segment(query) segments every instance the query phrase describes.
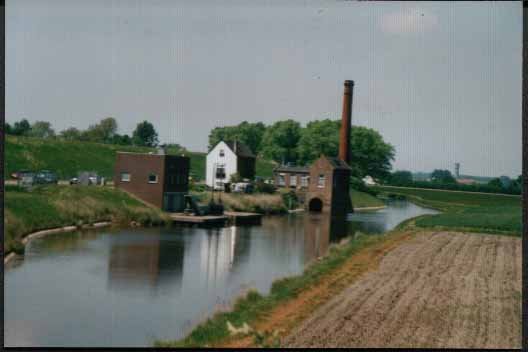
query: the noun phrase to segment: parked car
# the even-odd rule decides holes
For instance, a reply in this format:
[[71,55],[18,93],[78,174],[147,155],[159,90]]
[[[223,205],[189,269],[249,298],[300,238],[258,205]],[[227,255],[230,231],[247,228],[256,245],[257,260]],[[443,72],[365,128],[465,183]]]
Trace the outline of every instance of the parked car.
[[29,176],[33,174],[33,172],[29,170],[19,170],[21,171],[17,171],[11,174],[11,177],[15,179],[19,180],[23,177],[25,176]]
[[78,178],[74,177],[75,178],[71,178],[69,182],[70,185],[78,184],[79,182]]
[[34,183],[41,184],[57,184],[58,182],[58,178],[56,174],[48,170],[41,170],[36,174],[34,179]]

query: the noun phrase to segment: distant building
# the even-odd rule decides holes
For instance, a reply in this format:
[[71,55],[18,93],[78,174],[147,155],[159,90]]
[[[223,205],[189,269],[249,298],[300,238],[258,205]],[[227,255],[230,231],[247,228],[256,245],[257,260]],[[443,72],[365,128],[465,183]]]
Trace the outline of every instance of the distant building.
[[281,165],[283,166],[276,167],[273,171],[274,182],[275,186],[280,187],[299,189],[308,188],[310,177],[310,168],[303,166],[297,166]]
[[224,184],[229,182],[232,174],[238,173],[241,178],[251,179],[255,178],[256,158],[248,146],[238,141],[220,141],[215,145],[207,155],[206,160],[206,184],[217,189],[224,189]]
[[456,182],[460,184],[465,184],[467,185],[479,183],[476,180],[467,178],[457,178]]
[[328,212],[333,215],[342,216],[353,210],[350,198],[349,189],[350,175],[351,169],[341,158],[322,156],[314,162],[310,168],[310,179],[307,196],[307,208],[311,211]]
[[375,185],[377,184],[373,178],[370,176],[368,175],[366,176],[362,179],[365,184],[368,185]]
[[183,211],[185,207],[184,195],[188,192],[188,181],[190,165],[190,159],[184,156],[166,155],[164,153],[152,154],[121,152],[117,152],[114,176],[114,183],[115,187],[126,191],[134,195],[144,201],[166,211],[175,212]]
[[455,178],[457,178],[457,180],[460,176],[460,163],[456,162],[458,163],[455,163]]

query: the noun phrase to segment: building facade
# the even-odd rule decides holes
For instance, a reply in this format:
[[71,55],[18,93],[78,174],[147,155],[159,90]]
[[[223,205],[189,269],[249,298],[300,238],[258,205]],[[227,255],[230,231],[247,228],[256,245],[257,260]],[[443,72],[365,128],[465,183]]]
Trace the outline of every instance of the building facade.
[[256,162],[256,157],[246,145],[237,141],[219,141],[211,150],[207,155],[206,160],[206,184],[210,187],[217,189],[224,189],[224,184],[229,182],[231,175],[237,173],[243,178],[252,180],[255,176]]
[[333,216],[345,216],[352,208],[349,191],[350,168],[341,158],[322,156],[312,164],[310,171],[310,180],[305,205],[309,211],[313,211],[329,213]]
[[180,156],[160,154],[149,154],[122,152],[117,152],[114,176],[114,183],[115,187],[126,191],[134,195],[144,201],[165,211],[174,212],[179,212],[184,210],[185,206],[184,196],[188,191],[188,182],[190,166],[190,159],[184,156]]
[[274,182],[275,186],[282,188],[303,189],[307,189],[310,181],[310,171],[309,167],[293,166],[288,166],[284,165],[278,167],[273,170],[273,174]]

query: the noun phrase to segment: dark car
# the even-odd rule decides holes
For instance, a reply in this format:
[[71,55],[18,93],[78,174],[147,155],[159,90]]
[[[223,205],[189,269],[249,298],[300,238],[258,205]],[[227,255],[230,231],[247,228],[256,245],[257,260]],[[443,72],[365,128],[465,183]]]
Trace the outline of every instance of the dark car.
[[38,184],[56,184],[58,183],[58,179],[56,174],[48,170],[40,170],[35,176],[35,180],[34,182]]

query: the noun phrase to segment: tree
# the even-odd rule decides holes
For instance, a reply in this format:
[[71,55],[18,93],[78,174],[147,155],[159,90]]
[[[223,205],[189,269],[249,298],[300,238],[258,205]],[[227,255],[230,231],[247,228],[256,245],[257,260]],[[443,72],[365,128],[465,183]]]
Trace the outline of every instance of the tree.
[[391,184],[396,185],[407,185],[411,184],[413,180],[412,173],[409,171],[405,171],[401,170],[403,171],[395,171],[395,172],[391,174],[390,180]]
[[77,141],[81,139],[81,131],[74,127],[71,127],[62,131],[61,131],[59,135],[61,139],[72,141]]
[[116,133],[116,134],[113,135],[110,141],[112,144],[123,145],[131,145],[132,143],[132,139],[127,134],[121,135],[120,135]]
[[335,120],[326,119],[324,120],[318,120],[309,122],[306,127],[302,129],[301,136],[298,145],[299,164],[307,164],[312,162],[318,158],[321,154],[331,156],[337,156],[339,145],[339,138],[340,120]]
[[116,120],[112,117],[107,118],[103,119],[98,123],[94,125],[90,125],[88,129],[83,132],[83,139],[88,141],[104,143],[109,143],[113,141],[113,137],[116,133],[117,129],[117,124]]
[[495,178],[491,180],[490,180],[487,185],[497,190],[501,190],[502,188],[502,184],[500,178]]
[[12,130],[12,134],[20,136],[25,135],[28,133],[31,127],[27,119],[22,119],[21,121],[17,122],[15,122]]
[[147,121],[142,121],[144,122],[139,123],[133,133],[132,140],[134,145],[154,147],[158,144],[158,135],[154,128],[152,124]]
[[[390,175],[391,163],[394,158],[394,147],[384,141],[381,135],[375,130],[359,126],[352,126],[351,130],[350,149],[352,176],[361,179],[368,175],[379,180],[386,180]],[[324,119],[310,122],[302,131],[298,148],[300,164],[309,164],[322,155],[337,157],[338,153],[341,121],[337,120]]]
[[291,119],[279,121],[268,127],[265,132],[262,139],[262,154],[268,158],[280,162],[293,162],[297,161],[297,148],[301,133],[301,127],[299,123]]
[[244,121],[235,126],[216,127],[209,133],[209,151],[220,141],[231,141],[236,140],[241,142],[248,146],[254,154],[258,154],[261,149],[262,138],[267,127],[262,123],[249,123]]
[[47,138],[54,137],[55,135],[55,131],[51,128],[51,124],[49,122],[41,121],[36,121],[35,123],[31,125],[30,129],[27,133],[28,136],[42,138]]
[[431,176],[431,180],[436,183],[451,184],[456,184],[456,181],[449,170],[446,170],[436,169],[432,172]]
[[12,128],[10,124],[6,122],[5,123],[4,130],[6,135],[7,134],[12,134]]

